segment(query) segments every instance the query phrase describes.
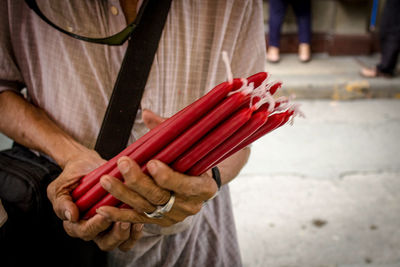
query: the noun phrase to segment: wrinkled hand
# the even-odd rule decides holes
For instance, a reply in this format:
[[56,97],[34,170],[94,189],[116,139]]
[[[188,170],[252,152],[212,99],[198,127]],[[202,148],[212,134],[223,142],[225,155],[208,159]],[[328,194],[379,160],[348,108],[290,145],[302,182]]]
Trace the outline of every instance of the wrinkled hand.
[[[118,162],[119,168],[124,177],[125,184],[111,176],[105,176],[100,180],[103,187],[115,197],[132,207],[134,209],[120,209],[113,207],[105,206],[98,209],[97,212],[113,221],[117,221],[147,223],[154,223],[163,226],[169,226],[183,220],[187,217],[198,213],[202,207],[204,202],[212,197],[217,190],[217,185],[210,175],[206,174],[201,177],[190,177],[174,171],[165,164],[157,160],[150,161],[147,167],[152,177],[145,175],[137,164],[128,157],[122,157]],[[175,202],[171,210],[161,219],[152,219],[147,217],[144,212],[151,213],[155,210],[157,205],[163,205],[167,203],[171,195],[170,191],[175,192]],[[151,130],[166,119],[161,117],[149,110],[144,109],[142,113],[142,118],[147,127]]]
[[128,222],[113,222],[101,215],[97,215],[88,220],[79,220],[79,210],[72,200],[70,193],[76,186],[80,178],[105,162],[95,151],[91,150],[67,162],[63,171],[47,188],[47,195],[53,206],[53,208],[58,217],[63,220],[64,229],[70,236],[80,238],[87,241],[92,240],[98,245],[100,249],[108,251],[117,248],[123,251],[129,250],[141,236],[142,224],[132,224]]
[[[168,166],[160,161],[156,160],[152,160],[146,165],[151,177],[144,174],[136,163],[127,157],[121,157],[118,162],[118,166],[124,178],[125,183],[111,176],[103,176],[100,181],[102,186],[115,197],[134,209],[121,209],[114,207],[104,206],[97,209],[97,213],[113,221],[121,221],[135,223],[146,223],[157,224],[161,226],[169,226],[182,221],[187,217],[196,214],[201,210],[203,203],[214,196],[218,189],[217,185],[213,178],[207,174],[199,177],[189,176],[176,172]],[[163,218],[148,218],[143,212],[151,213],[155,210],[157,205],[163,205],[167,203],[171,195],[170,191],[175,192],[175,202],[172,208],[169,212],[165,213]]]

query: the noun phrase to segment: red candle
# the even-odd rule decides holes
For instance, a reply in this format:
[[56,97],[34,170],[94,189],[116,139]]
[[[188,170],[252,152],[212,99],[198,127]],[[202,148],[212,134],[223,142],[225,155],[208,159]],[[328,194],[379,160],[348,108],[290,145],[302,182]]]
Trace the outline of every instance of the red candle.
[[91,188],[99,182],[100,177],[108,173],[117,167],[117,160],[122,156],[127,156],[133,153],[144,144],[150,142],[141,151],[145,150],[149,147],[153,147],[152,151],[147,151],[145,158],[155,150],[160,149],[162,142],[158,142],[158,137],[168,142],[204,114],[198,112],[200,111],[207,112],[223,99],[225,98],[227,94],[233,90],[237,90],[242,85],[242,81],[239,79],[234,79],[232,83],[224,82],[214,88],[204,96],[159,125],[122,151],[121,153],[106,163],[91,172],[82,178],[77,188],[72,193],[73,200],[77,200]]
[[260,128],[267,121],[269,113],[264,111],[259,111],[252,115],[251,119],[236,132],[230,137],[195,164],[188,172],[189,175],[197,176],[200,175],[213,167],[216,163],[220,159],[226,154],[237,146],[242,142],[248,137]]

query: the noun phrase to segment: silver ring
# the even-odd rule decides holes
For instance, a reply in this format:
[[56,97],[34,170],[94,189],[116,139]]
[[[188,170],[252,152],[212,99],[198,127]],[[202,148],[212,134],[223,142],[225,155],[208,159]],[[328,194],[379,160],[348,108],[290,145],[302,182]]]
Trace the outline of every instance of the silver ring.
[[154,211],[151,213],[144,212],[145,215],[150,218],[163,218],[165,213],[169,212],[174,204],[175,200],[175,196],[174,192],[171,192],[171,194],[170,198],[166,204],[162,206],[157,206],[155,211]]

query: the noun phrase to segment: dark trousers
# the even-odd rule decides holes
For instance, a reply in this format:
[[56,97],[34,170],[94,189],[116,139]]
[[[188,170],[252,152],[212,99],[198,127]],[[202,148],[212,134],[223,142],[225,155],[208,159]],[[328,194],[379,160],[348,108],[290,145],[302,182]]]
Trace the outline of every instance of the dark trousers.
[[293,9],[297,19],[298,30],[299,40],[300,43],[310,43],[311,39],[311,5],[310,0],[269,0],[269,45],[279,47],[280,42],[281,28],[289,3]]
[[384,9],[381,19],[380,31],[381,61],[377,66],[377,68],[380,72],[392,75],[395,73],[397,63],[400,50],[400,0],[387,0]]

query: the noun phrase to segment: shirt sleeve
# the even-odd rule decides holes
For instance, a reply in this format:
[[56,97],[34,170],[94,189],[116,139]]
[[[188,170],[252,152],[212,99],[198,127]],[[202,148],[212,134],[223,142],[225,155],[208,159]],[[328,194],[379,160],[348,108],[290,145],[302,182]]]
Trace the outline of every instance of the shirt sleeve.
[[7,90],[12,90],[18,92],[24,87],[24,83],[16,61],[15,56],[13,52],[11,41],[10,30],[10,22],[8,12],[8,2],[4,1],[5,3],[0,5],[0,93]]
[[234,76],[239,77],[247,77],[256,73],[266,70],[266,47],[263,14],[263,5],[262,0],[248,0],[244,13],[243,20],[236,44],[233,53],[231,66]]

